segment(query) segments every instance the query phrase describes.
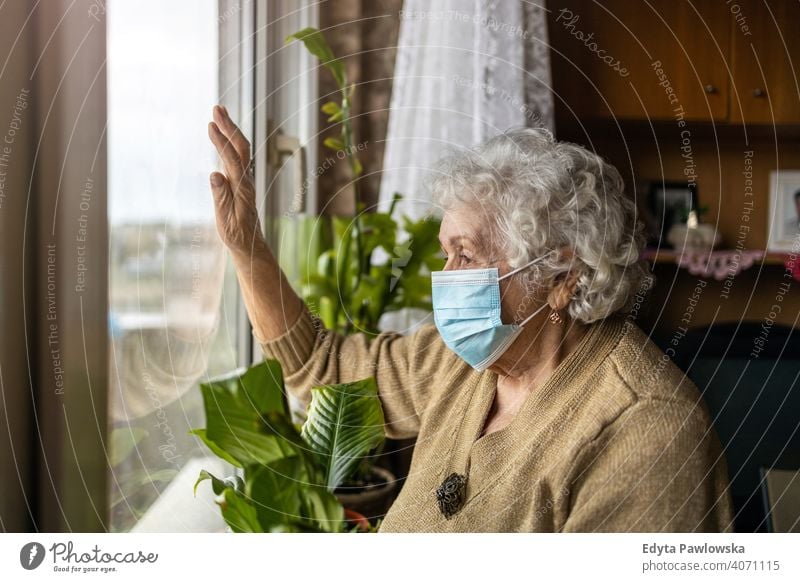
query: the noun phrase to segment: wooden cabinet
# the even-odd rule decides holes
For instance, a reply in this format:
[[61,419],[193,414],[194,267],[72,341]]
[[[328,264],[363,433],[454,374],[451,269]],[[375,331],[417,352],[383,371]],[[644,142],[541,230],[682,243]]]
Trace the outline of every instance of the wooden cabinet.
[[550,0],[548,4],[552,70],[557,112],[560,121],[574,122],[586,118],[718,121],[789,124],[800,123],[800,81],[792,63],[800,63],[800,37],[796,30],[800,17],[800,3],[790,0],[738,0],[734,3],[717,0]]
[[771,1],[767,3],[756,0],[737,0],[739,11],[734,23],[732,50],[732,74],[730,121],[763,124],[800,124],[800,39],[797,32],[800,21],[800,3],[789,0]]
[[553,49],[552,58],[553,84],[562,112],[579,117],[601,117],[672,119],[681,114],[687,119],[726,119],[728,112],[728,90],[726,61],[730,39],[730,30],[727,6],[718,0],[704,0],[646,3],[639,0],[603,0],[600,4],[590,0],[554,0],[549,3],[549,33]]

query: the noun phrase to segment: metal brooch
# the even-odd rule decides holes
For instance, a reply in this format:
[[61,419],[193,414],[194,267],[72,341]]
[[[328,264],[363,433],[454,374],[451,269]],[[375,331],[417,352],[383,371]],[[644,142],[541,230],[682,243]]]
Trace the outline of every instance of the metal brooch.
[[465,475],[455,473],[451,473],[436,490],[436,495],[439,508],[443,515],[448,519],[460,510],[464,503],[466,495],[466,483],[467,479]]

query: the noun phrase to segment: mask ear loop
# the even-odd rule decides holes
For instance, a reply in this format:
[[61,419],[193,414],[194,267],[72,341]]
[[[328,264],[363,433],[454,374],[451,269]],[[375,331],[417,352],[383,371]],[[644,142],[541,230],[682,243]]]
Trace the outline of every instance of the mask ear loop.
[[[497,279],[498,282],[519,272],[530,267],[532,265],[536,263],[545,259],[549,255],[557,251],[554,250],[550,250],[543,255],[534,259],[528,263],[509,272],[505,274]],[[527,322],[527,319],[524,321]]]
[[[552,250],[522,266],[517,268],[498,278],[498,281],[515,274],[527,268],[536,263],[545,259],[549,255],[556,251],[555,250]],[[538,308],[521,322],[522,323],[517,324],[520,328],[530,321],[533,317],[550,305],[546,302]]]
[[520,327],[522,327],[527,323],[536,315],[542,311],[544,309],[550,305],[546,301],[543,305],[538,308],[531,314],[518,324],[516,324]]
[[526,264],[511,271],[498,278],[498,281],[502,280],[515,274],[523,270],[540,261],[544,260],[547,256],[551,254],[556,251],[551,250],[541,256],[534,259]]

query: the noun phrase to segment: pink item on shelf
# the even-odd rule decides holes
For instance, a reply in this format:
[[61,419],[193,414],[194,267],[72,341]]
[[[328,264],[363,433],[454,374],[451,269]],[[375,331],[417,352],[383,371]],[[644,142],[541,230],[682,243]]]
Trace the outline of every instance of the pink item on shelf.
[[685,268],[693,275],[705,277],[711,277],[721,281],[727,277],[736,275],[764,258],[766,252],[759,250],[730,250],[707,252],[709,251],[693,251],[685,250],[682,254],[676,256],[677,264],[681,267]]
[[800,258],[795,254],[791,254],[786,256],[784,266],[785,264],[785,268],[791,272],[794,279],[800,282]]

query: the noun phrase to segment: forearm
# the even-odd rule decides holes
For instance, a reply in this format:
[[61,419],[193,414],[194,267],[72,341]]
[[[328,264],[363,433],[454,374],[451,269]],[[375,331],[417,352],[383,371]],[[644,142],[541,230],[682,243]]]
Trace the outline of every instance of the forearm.
[[251,252],[231,252],[246,309],[252,326],[254,335],[260,342],[269,341],[283,335],[300,314],[303,304],[300,298],[294,291],[270,249],[264,244],[260,244]]

